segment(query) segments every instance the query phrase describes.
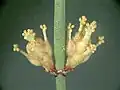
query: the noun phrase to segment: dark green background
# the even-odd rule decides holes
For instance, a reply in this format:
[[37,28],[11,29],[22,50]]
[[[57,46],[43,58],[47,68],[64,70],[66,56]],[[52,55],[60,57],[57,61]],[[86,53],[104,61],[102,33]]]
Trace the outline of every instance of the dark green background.
[[[0,84],[2,88],[2,90],[55,90],[55,78],[47,73],[45,73],[41,67],[36,67],[30,64],[24,56],[18,53],[12,51],[12,44],[17,43],[21,46],[22,49],[24,49],[26,43],[21,35],[21,33],[24,29],[29,28],[33,28],[35,32],[36,32],[38,36],[41,36],[41,32],[39,28],[40,23],[41,24],[47,24],[48,28],[48,35],[50,42],[53,47],[53,12],[54,6],[53,8],[54,3],[53,0],[5,0],[2,5],[1,3],[0,12]],[[104,35],[106,43],[100,47],[97,51],[91,58],[88,62],[76,68],[77,69],[73,72],[68,74],[67,79],[67,90],[120,90],[120,42],[119,38],[120,30],[120,10],[119,3],[115,1],[109,0],[67,0],[66,3],[66,17],[67,23],[70,22],[75,23],[73,24],[78,25],[78,19],[81,15],[85,15],[89,18],[90,22],[92,20],[96,20],[98,25],[97,31],[95,32],[94,37],[98,36],[99,35]]]

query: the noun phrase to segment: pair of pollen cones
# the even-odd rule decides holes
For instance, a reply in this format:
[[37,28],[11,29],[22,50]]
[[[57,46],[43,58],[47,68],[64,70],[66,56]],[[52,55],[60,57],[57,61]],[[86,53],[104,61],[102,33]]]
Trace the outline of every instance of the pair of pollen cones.
[[76,36],[72,37],[72,33],[73,29],[75,26],[70,23],[69,24],[67,28],[68,30],[67,36],[68,38],[66,48],[67,59],[63,69],[57,70],[53,61],[53,55],[51,46],[48,40],[46,32],[47,28],[46,24],[40,25],[40,29],[42,29],[43,36],[43,40],[41,37],[37,37],[36,34],[37,33],[34,33],[32,29],[28,29],[23,31],[22,35],[26,41],[28,41],[27,45],[26,46],[26,52],[20,49],[18,45],[19,44],[14,44],[13,47],[13,51],[19,52],[25,56],[31,64],[35,65],[36,66],[42,66],[45,70],[46,72],[50,72],[52,74],[56,77],[56,76],[61,75],[66,76],[67,73],[71,71],[77,66],[87,61],[96,50],[98,46],[104,43],[104,36],[99,36],[97,39],[97,43],[95,44],[92,43],[91,37],[93,32],[95,32],[97,25],[96,26],[96,21],[94,21],[90,23],[88,22],[86,17],[84,16],[83,16],[78,20],[80,21],[78,30],[75,35]]

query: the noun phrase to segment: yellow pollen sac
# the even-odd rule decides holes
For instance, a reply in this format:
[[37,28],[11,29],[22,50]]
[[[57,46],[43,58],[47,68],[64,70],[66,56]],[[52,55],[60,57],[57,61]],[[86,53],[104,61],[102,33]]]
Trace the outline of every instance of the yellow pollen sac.
[[68,30],[72,32],[72,30],[75,26],[73,24],[69,23],[68,26]]
[[104,36],[99,36],[98,39],[98,44],[100,45],[105,42],[104,40]]
[[40,28],[44,31],[48,30],[47,29],[47,27],[44,23],[43,25],[40,25]]
[[18,44],[13,44],[13,51],[15,51],[19,52],[20,49],[18,48]]
[[81,25],[85,25],[87,20],[86,16],[83,16],[80,18],[79,19]]
[[22,34],[22,36],[23,36],[25,40],[30,41],[34,41],[35,37],[36,34],[34,33],[32,29],[26,29],[28,30],[24,30]]

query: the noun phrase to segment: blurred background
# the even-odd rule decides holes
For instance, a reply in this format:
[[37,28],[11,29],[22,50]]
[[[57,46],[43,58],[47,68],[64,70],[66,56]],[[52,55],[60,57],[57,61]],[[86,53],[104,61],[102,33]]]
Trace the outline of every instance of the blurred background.
[[[53,32],[54,4],[54,0],[2,0],[4,1],[0,1],[0,90],[56,90],[55,87],[55,78],[49,74],[45,72],[44,72],[43,68],[39,67],[36,67],[29,63],[27,59],[22,55],[16,52],[12,52],[12,46],[14,43],[18,43],[20,45],[21,49],[25,50],[25,46],[26,42],[21,35],[21,34],[24,29],[31,28],[36,32],[38,36],[42,35],[40,28],[39,30],[39,25],[42,24],[47,24],[48,28],[48,32],[47,30],[49,40],[53,47]],[[97,21],[97,26],[98,24],[97,31],[93,34],[94,41],[98,35],[99,36],[104,35],[105,37],[105,44],[100,46],[95,54],[91,57],[89,61],[77,67],[75,71],[68,74],[67,79],[67,90],[120,90],[120,42],[119,37],[120,37],[119,33],[120,33],[119,27],[120,23],[120,1],[118,0],[66,0],[66,23],[67,25],[69,21],[70,22],[76,25],[76,30],[78,27],[79,23],[78,18],[83,15],[87,16],[90,21],[95,20]]]

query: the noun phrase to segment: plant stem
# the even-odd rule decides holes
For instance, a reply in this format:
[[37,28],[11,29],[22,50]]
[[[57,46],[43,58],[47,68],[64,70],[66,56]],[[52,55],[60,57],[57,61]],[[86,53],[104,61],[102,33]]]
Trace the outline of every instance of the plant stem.
[[[63,49],[65,46],[65,0],[54,0],[54,52],[56,67],[58,69],[63,69],[65,60],[65,50]],[[66,80],[64,76],[60,75],[57,77],[56,78],[56,90],[66,90]]]

